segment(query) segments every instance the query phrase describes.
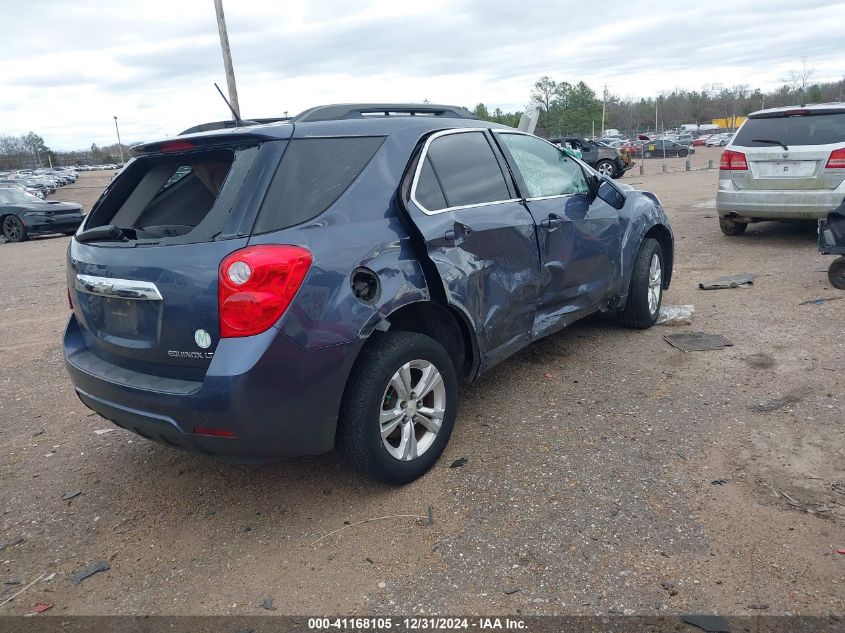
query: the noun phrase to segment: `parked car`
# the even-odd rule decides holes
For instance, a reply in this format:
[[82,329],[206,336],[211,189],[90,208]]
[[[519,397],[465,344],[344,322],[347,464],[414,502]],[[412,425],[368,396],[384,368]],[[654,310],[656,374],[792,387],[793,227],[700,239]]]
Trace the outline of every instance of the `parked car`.
[[716,202],[721,231],[727,235],[740,235],[746,230],[748,223],[766,220],[822,218],[845,199],[845,105],[835,103],[768,109],[750,114],[722,155]]
[[[459,379],[473,381],[528,344],[597,311],[614,311],[629,328],[648,328],[655,322],[673,266],[673,240],[668,218],[656,196],[614,183],[545,140],[504,126],[475,119],[463,108],[433,105],[349,105],[312,107],[286,123],[252,125],[183,135],[134,147],[136,155],[96,204],[68,248],[67,271],[72,312],[62,343],[67,367],[81,402],[118,425],[162,444],[234,460],[323,453],[338,444],[357,468],[377,480],[399,485],[423,475],[441,455],[455,424]],[[164,186],[184,166],[190,172]]]
[[718,133],[710,136],[705,143],[706,146],[720,146],[724,147],[729,143],[733,135],[729,133]]
[[44,201],[23,191],[13,185],[2,185],[0,189],[0,229],[4,238],[10,242],[21,242],[36,234],[63,233],[69,235],[74,233],[83,220],[82,207],[76,202]]
[[581,152],[581,160],[597,170],[600,174],[613,178],[619,178],[629,169],[633,166],[630,161],[625,161],[618,150],[595,141],[580,137],[571,137],[559,137],[549,138],[550,142],[560,146],[568,145],[573,149]]
[[694,139],[691,144],[692,147],[696,147],[705,146],[707,141],[710,137],[710,135],[703,135]]
[[685,157],[696,151],[685,145],[666,139],[652,141],[646,142],[640,145],[635,149],[636,155],[645,158],[660,158],[674,156]]
[[28,194],[33,195],[41,199],[45,197],[42,191],[24,186],[21,181],[7,178],[0,178],[0,187],[9,187],[19,189]]

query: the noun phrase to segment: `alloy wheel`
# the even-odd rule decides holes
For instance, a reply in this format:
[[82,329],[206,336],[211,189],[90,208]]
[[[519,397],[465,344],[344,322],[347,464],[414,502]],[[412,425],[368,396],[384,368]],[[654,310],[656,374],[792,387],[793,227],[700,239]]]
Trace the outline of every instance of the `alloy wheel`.
[[385,390],[379,417],[380,430],[383,446],[392,457],[401,461],[411,461],[423,454],[431,447],[440,431],[446,407],[446,389],[441,375],[435,365],[425,360],[418,359],[407,362],[399,368],[390,380]]
[[649,311],[652,315],[655,314],[659,306],[662,289],[662,270],[659,256],[655,252],[652,256],[649,268],[648,287],[648,303]]
[[3,224],[2,228],[4,237],[11,242],[16,242],[21,238],[22,232],[22,228],[18,219],[13,216],[8,216],[3,220]]

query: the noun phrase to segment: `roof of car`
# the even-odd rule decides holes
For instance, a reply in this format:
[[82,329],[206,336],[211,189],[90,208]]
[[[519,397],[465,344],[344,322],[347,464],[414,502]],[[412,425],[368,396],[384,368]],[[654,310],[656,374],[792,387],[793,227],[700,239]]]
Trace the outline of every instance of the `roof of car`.
[[292,118],[275,119],[243,120],[239,126],[233,121],[202,124],[188,129],[177,136],[139,144],[133,147],[137,152],[155,151],[164,143],[186,142],[190,140],[227,137],[257,140],[281,140],[296,137],[355,135],[386,135],[404,129],[417,129],[420,133],[447,128],[462,127],[508,128],[502,125],[478,119],[464,108],[434,104],[337,104],[309,109]]
[[779,114],[784,112],[796,110],[822,111],[845,112],[845,103],[839,102],[832,102],[830,103],[814,104],[785,106],[760,110],[752,112],[748,116],[752,118],[762,116]]

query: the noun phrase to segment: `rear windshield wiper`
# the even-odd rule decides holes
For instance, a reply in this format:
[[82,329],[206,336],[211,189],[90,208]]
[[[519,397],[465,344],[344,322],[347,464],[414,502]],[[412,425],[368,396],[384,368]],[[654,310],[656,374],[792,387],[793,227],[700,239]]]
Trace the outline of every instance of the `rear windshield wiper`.
[[135,233],[134,229],[124,229],[110,224],[85,230],[74,237],[77,242],[106,241],[126,241],[130,239],[134,239]]
[[752,139],[752,142],[759,143],[773,144],[782,146],[784,150],[788,151],[788,146],[783,142],[778,140],[764,139]]

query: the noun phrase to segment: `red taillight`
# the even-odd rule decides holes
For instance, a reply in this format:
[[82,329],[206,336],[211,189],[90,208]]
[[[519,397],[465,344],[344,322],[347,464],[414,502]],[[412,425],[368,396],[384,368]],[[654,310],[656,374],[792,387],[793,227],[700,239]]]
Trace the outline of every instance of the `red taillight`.
[[845,169],[845,148],[841,148],[831,152],[829,159],[826,165],[826,168],[839,169]]
[[725,150],[722,154],[720,161],[720,170],[748,170],[745,154],[732,150]]
[[228,255],[221,263],[219,270],[218,306],[219,312],[220,336],[224,338],[249,336],[264,332],[280,318],[290,304],[307,274],[312,262],[312,254],[302,247],[283,245],[263,245],[248,247]]
[[165,152],[174,152],[190,150],[196,146],[192,142],[180,140],[175,141],[171,141],[163,143],[159,147],[160,151]]
[[193,427],[193,434],[206,436],[230,438],[235,438],[235,433],[227,429],[222,428],[200,427]]

